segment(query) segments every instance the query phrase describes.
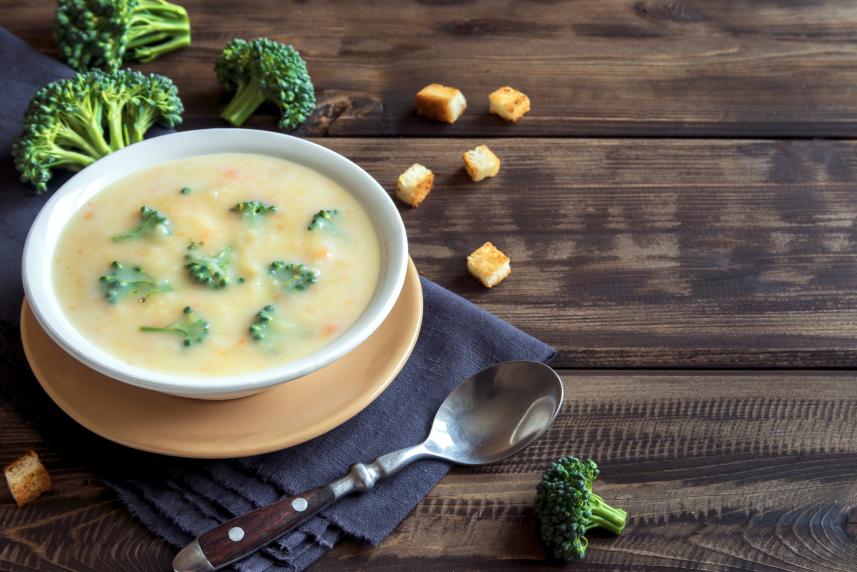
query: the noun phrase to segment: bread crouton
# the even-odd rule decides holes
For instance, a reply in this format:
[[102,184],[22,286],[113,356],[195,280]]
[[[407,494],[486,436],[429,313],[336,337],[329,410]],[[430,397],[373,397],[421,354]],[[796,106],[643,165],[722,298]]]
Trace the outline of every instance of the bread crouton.
[[417,93],[415,102],[417,113],[431,119],[452,124],[460,117],[467,107],[467,102],[462,92],[456,88],[434,83],[425,87]]
[[22,506],[33,501],[45,492],[49,491],[52,486],[49,475],[40,461],[36,452],[32,449],[4,468],[4,472],[8,486],[18,506]]
[[398,177],[396,195],[399,199],[415,208],[419,206],[428,195],[432,188],[434,180],[434,176],[432,172],[421,164],[415,163]]
[[499,172],[501,163],[499,158],[485,145],[483,144],[475,148],[464,153],[463,157],[465,168],[473,181],[477,182],[489,177],[494,177]]
[[507,121],[512,122],[516,122],[526,113],[530,110],[530,100],[525,94],[509,86],[505,86],[498,89],[489,95],[490,113],[498,115]]
[[510,258],[497,248],[491,242],[487,242],[467,257],[467,263],[468,271],[487,288],[491,288],[497,285],[511,273]]

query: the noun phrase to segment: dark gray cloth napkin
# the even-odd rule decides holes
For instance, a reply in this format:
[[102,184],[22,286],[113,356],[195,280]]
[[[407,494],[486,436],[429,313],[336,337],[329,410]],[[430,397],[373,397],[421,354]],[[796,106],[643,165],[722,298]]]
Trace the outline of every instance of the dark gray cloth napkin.
[[[49,194],[36,198],[17,180],[8,150],[20,127],[20,118],[34,90],[48,81],[72,74],[67,67],[32,50],[8,31],[0,28],[0,84],[6,89],[0,115],[0,143],[3,155],[0,171],[0,263],[5,270],[0,274],[0,368],[3,393],[17,402],[27,418],[33,420],[52,442],[71,448],[115,490],[128,507],[148,528],[177,547],[222,521],[271,502],[285,494],[294,494],[330,481],[344,474],[352,463],[369,461],[382,453],[421,442],[427,434],[434,412],[443,399],[460,381],[493,363],[514,359],[550,361],[555,350],[426,279],[421,279],[424,296],[424,320],[418,343],[405,368],[387,390],[363,412],[341,426],[305,444],[265,455],[221,461],[198,461],[166,458],[121,448],[73,426],[40,391],[23,362],[16,326],[22,293],[19,270],[21,252],[28,227]],[[373,491],[343,499],[315,517],[297,530],[235,565],[241,571],[301,570],[311,564],[346,535],[376,544],[392,531],[416,504],[450,469],[446,463],[420,460],[389,480],[380,481]]]

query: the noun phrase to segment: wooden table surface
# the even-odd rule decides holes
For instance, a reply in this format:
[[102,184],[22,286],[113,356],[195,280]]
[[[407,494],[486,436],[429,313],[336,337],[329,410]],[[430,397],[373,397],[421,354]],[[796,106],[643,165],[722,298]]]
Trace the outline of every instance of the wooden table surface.
[[[546,562],[534,528],[533,489],[547,463],[563,454],[592,455],[602,467],[601,494],[631,514],[622,537],[595,536],[587,560],[568,570],[856,570],[857,555],[857,230],[857,3],[831,0],[700,1],[614,0],[472,2],[379,0],[371,3],[185,0],[193,23],[193,46],[142,67],[174,77],[187,107],[185,128],[217,126],[222,97],[211,66],[222,45],[234,36],[267,36],[294,44],[307,59],[320,98],[317,113],[297,132],[352,157],[391,190],[400,171],[417,160],[438,173],[437,187],[419,210],[402,210],[417,267],[424,275],[555,346],[568,397],[558,421],[544,438],[509,461],[484,468],[454,469],[380,547],[343,542],[317,564],[316,570],[373,570],[561,568]],[[173,550],[134,521],[114,495],[61,446],[42,439],[8,403],[0,402],[0,462],[8,462],[30,446],[40,450],[57,489],[26,508],[16,509],[7,491],[0,492],[0,570],[167,570]],[[52,3],[0,0],[0,24],[52,56]],[[430,81],[461,87],[471,108],[455,126],[432,123],[412,113],[413,94]],[[512,255],[514,274],[498,288],[485,291],[467,275],[462,257],[488,239]],[[488,92],[507,83],[529,94],[534,110],[514,126],[485,113]],[[499,177],[474,185],[461,170],[460,154],[486,141],[504,161]],[[275,129],[275,116],[265,112],[250,119],[251,127]]]

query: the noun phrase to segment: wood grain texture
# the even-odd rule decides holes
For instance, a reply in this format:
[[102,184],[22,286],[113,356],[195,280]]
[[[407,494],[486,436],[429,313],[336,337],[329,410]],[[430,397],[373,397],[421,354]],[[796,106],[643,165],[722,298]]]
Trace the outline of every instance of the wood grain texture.
[[[185,128],[222,126],[216,115],[226,100],[211,68],[220,48],[232,37],[268,36],[294,44],[307,57],[320,101],[313,117],[297,131],[350,156],[392,191],[397,175],[416,160],[436,171],[437,187],[419,210],[402,209],[414,258],[421,273],[557,347],[566,385],[567,403],[549,434],[513,459],[485,468],[454,469],[379,548],[344,542],[317,564],[316,570],[514,570],[522,568],[593,570],[820,571],[857,569],[857,400],[854,371],[747,371],[740,368],[853,368],[857,362],[857,229],[857,142],[757,140],[762,137],[854,137],[857,131],[857,4],[832,0],[726,0],[538,0],[510,2],[426,0],[357,2],[253,0],[179,0],[191,13],[194,46],[138,68],[174,77],[187,108]],[[82,463],[69,436],[46,442],[0,396],[0,463],[5,464],[30,447],[37,449],[55,482],[55,490],[27,507],[19,508],[0,485],[0,571],[167,571],[175,549],[148,533]],[[548,462],[568,453],[595,456],[604,471],[596,490],[631,515],[622,537],[594,536],[587,561],[570,567],[544,561],[532,510],[535,485]],[[51,35],[54,3],[0,0],[0,23],[40,50],[56,55]],[[434,80],[462,88],[471,108],[454,126],[436,124],[412,113],[413,95]],[[467,275],[463,257],[488,239],[512,255],[513,276],[489,292]],[[524,90],[533,100],[533,111],[513,127],[485,113],[487,93],[506,83]],[[461,167],[461,153],[487,139],[504,163],[499,177],[472,185]],[[274,112],[264,108],[248,122],[250,127],[275,128]],[[587,368],[676,368],[669,372],[578,369]],[[740,138],[744,140],[648,139],[663,136]],[[677,368],[731,368],[729,372],[681,371]]]
[[[829,141],[602,140],[503,139],[489,142],[503,162],[498,177],[474,184],[463,171],[461,154],[481,140],[420,139],[386,140],[323,139],[318,140],[358,162],[391,191],[400,172],[417,160],[436,172],[435,188],[419,209],[400,206],[410,239],[410,251],[421,273],[558,348],[555,367],[851,367],[857,364],[857,227],[857,143]],[[512,257],[512,276],[499,286],[486,291],[467,274],[464,257],[488,239]]]
[[378,548],[342,544],[318,565],[318,570],[399,570],[403,569],[512,570],[528,565],[569,570],[568,566],[545,564],[543,551],[534,532],[533,491],[546,464],[561,454],[589,455],[598,460],[603,473],[594,487],[607,501],[628,511],[629,521],[623,536],[594,535],[586,562],[573,565],[574,570],[668,570],[849,571],[857,568],[857,548],[850,528],[857,495],[857,430],[852,422],[857,409],[850,384],[855,381],[853,374],[825,376],[811,373],[736,375],[671,373],[640,374],[583,372],[564,376],[568,398],[560,416],[546,437],[510,460],[483,468],[455,470],[428,495],[396,532]]
[[0,480],[0,572],[61,571],[167,571],[173,552],[166,543],[149,532],[133,518],[118,498],[89,472],[81,467],[79,460],[70,455],[67,449],[47,441],[22,420],[10,404],[0,396],[0,466],[5,466],[29,448],[36,449],[53,480],[53,490],[25,507],[17,507],[4,482]]
[[[266,36],[294,44],[305,55],[319,92],[319,111],[302,133],[341,135],[514,135],[585,135],[854,136],[857,132],[857,4],[835,0],[793,1],[610,0],[499,2],[398,1],[350,2],[255,0],[236,4],[231,0],[184,0],[193,22],[193,46],[141,68],[167,74],[176,79],[187,107],[187,127],[219,125],[215,118],[223,101],[211,66],[221,48],[232,36]],[[51,36],[53,3],[0,0],[0,23],[41,50],[56,54]],[[426,84],[437,81],[462,88],[471,108],[455,126],[437,124],[413,115],[413,95]],[[533,112],[513,127],[486,113],[488,93],[506,83],[526,91],[533,101]],[[276,124],[270,111],[252,120],[251,125],[271,128]]]
[[[516,569],[530,565],[540,568],[563,568],[546,562],[534,528],[533,490],[545,465],[562,454],[592,455],[603,469],[596,488],[607,501],[627,509],[631,518],[623,536],[594,535],[586,562],[574,565],[575,570],[648,570],[849,571],[857,566],[857,550],[854,543],[857,455],[857,397],[853,392],[856,374],[804,372],[779,373],[601,372],[582,371],[565,374],[566,404],[547,435],[510,460],[484,468],[455,468],[378,548],[345,542],[319,562],[315,570]],[[144,531],[91,475],[23,425],[7,404],[0,406],[0,462],[6,462],[28,446],[38,449],[58,489],[25,508],[17,508],[7,491],[0,492],[0,570],[166,571],[173,550]]]

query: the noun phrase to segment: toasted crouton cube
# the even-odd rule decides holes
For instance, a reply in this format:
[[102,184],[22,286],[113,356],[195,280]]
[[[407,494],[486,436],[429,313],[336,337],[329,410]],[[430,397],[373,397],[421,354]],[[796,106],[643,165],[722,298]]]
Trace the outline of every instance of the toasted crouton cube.
[[397,190],[396,195],[399,199],[415,208],[419,206],[427,196],[432,188],[434,180],[434,176],[432,172],[421,164],[415,163],[399,176],[397,183]]
[[469,272],[487,288],[491,288],[499,283],[507,277],[511,273],[510,258],[497,248],[491,242],[487,242],[467,257],[467,265]]
[[464,153],[463,157],[465,168],[473,181],[477,182],[489,177],[494,177],[499,172],[501,163],[499,158],[485,145],[483,144],[475,148]]
[[516,122],[526,113],[530,110],[530,100],[525,94],[509,86],[505,86],[498,89],[489,95],[490,113],[498,115],[507,121]]
[[52,486],[49,475],[40,461],[36,452],[32,449],[4,468],[4,472],[8,486],[18,506],[22,506],[33,501],[45,492],[49,491]]
[[452,124],[460,117],[465,110],[467,105],[466,99],[461,91],[455,88],[434,83],[425,87],[416,94],[416,112],[431,119]]

